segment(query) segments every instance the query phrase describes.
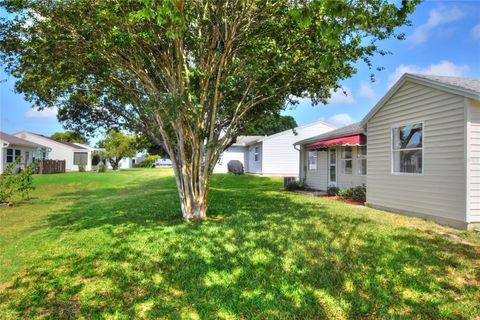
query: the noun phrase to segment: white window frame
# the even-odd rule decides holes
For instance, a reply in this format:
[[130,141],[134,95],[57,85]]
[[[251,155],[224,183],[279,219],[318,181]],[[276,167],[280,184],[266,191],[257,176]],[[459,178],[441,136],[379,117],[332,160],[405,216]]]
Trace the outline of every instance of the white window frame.
[[259,162],[260,157],[259,148],[261,147],[257,146],[255,147],[254,148],[254,160],[255,162]]
[[[341,158],[342,174],[347,175],[353,175],[354,170],[353,165],[353,147],[351,146],[341,146],[340,155],[341,153]],[[350,151],[351,157],[352,158],[345,158],[344,155],[344,151],[346,147],[351,148],[351,153]],[[346,161],[351,161],[352,167],[351,165],[352,171],[349,173],[348,174],[345,170],[346,165]]]
[[[391,175],[404,176],[423,176],[425,172],[425,155],[424,157],[425,149],[425,123],[423,119],[418,121],[401,123],[394,125],[390,127],[390,136],[391,140],[390,145],[391,171]],[[414,148],[400,149],[403,151],[422,150],[422,172],[420,173],[394,172],[394,151],[396,151],[393,146],[394,140],[393,134],[394,135],[393,130],[401,127],[408,126],[419,125],[418,124],[422,125],[422,148]]]
[[[5,162],[10,164],[11,163],[15,162],[18,157],[22,158],[22,150],[20,149],[11,148],[7,148],[5,152]],[[12,156],[8,155],[8,150],[12,150]],[[13,157],[13,159],[12,161],[8,161],[9,156],[10,157]],[[17,157],[16,153],[18,150],[19,154]]]
[[[307,167],[308,171],[312,172],[318,170],[318,151],[314,150],[308,150],[307,153]],[[311,162],[311,158],[313,158],[316,160],[313,162]],[[311,168],[311,164],[312,166],[314,163],[314,168]]]
[[[367,153],[368,153],[367,149],[367,145],[361,145],[357,146],[357,175],[360,176],[366,176],[367,174]],[[361,161],[365,161],[365,173],[360,173],[361,166],[360,163]],[[359,150],[362,147],[364,147],[366,152],[365,155],[360,155]]]
[[[73,159],[73,165],[77,165],[78,166],[82,165],[84,166],[88,165],[88,152],[74,152]],[[76,158],[74,157],[78,154],[80,156],[86,155],[85,156],[85,163],[80,163],[76,162]]]

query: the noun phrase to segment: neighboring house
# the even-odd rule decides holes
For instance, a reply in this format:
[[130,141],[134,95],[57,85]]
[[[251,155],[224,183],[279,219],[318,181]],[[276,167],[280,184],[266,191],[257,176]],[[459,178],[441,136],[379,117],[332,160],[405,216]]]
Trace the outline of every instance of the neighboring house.
[[23,168],[29,165],[36,159],[48,159],[49,148],[43,145],[39,144],[16,137],[16,136],[0,132],[0,174],[3,173],[7,166],[14,162],[17,157],[21,158],[19,165],[13,169],[13,172],[17,172],[19,168]]
[[92,169],[91,163],[92,159],[92,150],[88,147],[81,146],[76,144],[59,141],[49,137],[26,131],[15,133],[15,136],[37,144],[44,145],[51,149],[49,155],[49,159],[54,160],[65,160],[65,167],[66,171],[79,171],[79,165],[84,165],[86,170],[89,171]]
[[303,140],[296,142],[295,145],[301,145],[300,160],[300,177],[308,187],[318,190],[326,190],[330,185],[341,189],[353,187],[364,184],[366,184],[366,138],[362,127],[357,123]]
[[[362,131],[356,131],[360,138],[363,133],[367,136],[367,151],[368,155],[366,180],[367,190],[367,206],[420,216],[458,228],[469,228],[480,223],[480,79],[473,79],[405,74],[375,106],[361,122]],[[317,164],[319,170],[341,172],[348,164],[339,160],[335,169],[319,162],[324,137],[320,136],[316,139],[297,143],[301,147],[302,163],[300,176],[309,187],[322,190],[328,185],[328,174],[318,175],[316,179],[308,168],[308,161],[315,162],[311,153],[317,150]],[[339,141],[335,148],[353,145],[354,150],[364,143],[353,141]],[[353,150],[352,166],[360,161]],[[346,139],[348,134],[335,138]]]
[[[126,158],[122,158],[120,162],[119,163],[119,169],[125,169],[132,168],[135,162],[135,158],[127,157]],[[92,155],[96,152],[103,150],[104,149],[92,147],[88,145],[79,143],[72,143],[74,144],[89,150],[92,154]],[[98,164],[92,156],[91,166],[92,170],[96,170],[98,168]],[[106,161],[106,164],[107,168],[111,168],[109,161]]]
[[245,172],[266,175],[298,176],[299,160],[299,152],[293,145],[293,143],[319,133],[324,133],[335,129],[334,126],[323,121],[317,121],[306,125],[283,131],[279,133],[268,136],[242,136],[238,137],[237,142],[224,152],[215,170],[217,172],[227,172],[227,166],[229,161],[234,160],[238,160],[242,162]]

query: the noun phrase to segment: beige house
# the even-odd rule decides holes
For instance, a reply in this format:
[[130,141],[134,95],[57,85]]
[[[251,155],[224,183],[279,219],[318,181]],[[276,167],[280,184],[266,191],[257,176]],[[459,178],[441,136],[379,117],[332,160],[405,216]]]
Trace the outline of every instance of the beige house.
[[[374,107],[362,121],[356,133],[365,135],[368,157],[366,164],[367,205],[374,207],[423,217],[458,228],[469,228],[480,223],[480,79],[473,79],[405,74]],[[334,142],[332,137],[320,137],[297,143],[302,151],[300,175],[307,185],[315,189],[323,190],[329,185],[328,172],[335,170],[337,177],[337,185],[341,188],[349,186],[344,184],[342,174],[347,166],[352,168],[349,182],[361,184],[361,179],[357,183],[354,176],[359,167],[358,150],[363,143],[350,140]],[[332,170],[331,161],[321,143],[330,143],[328,150],[336,149],[336,167]],[[323,175],[307,170],[310,163],[316,161],[308,154],[316,151],[318,168],[325,171]],[[353,152],[342,152],[346,147]],[[335,139],[348,138],[344,135]]]

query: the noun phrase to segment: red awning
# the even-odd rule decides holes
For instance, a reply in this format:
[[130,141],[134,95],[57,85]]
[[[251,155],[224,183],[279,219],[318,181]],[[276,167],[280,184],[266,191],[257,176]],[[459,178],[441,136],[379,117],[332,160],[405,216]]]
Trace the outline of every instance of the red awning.
[[364,145],[366,141],[366,137],[362,134],[358,134],[358,135],[329,139],[317,141],[313,143],[306,146],[306,149],[316,149],[335,146],[348,145]]

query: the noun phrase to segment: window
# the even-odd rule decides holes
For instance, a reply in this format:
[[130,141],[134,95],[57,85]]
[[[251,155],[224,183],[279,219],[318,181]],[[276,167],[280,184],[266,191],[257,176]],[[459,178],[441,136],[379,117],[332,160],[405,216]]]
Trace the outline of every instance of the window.
[[74,152],[74,165],[87,165],[87,162],[88,156],[87,152]]
[[350,146],[344,146],[346,147],[342,147],[342,154],[341,152],[342,157],[341,160],[342,164],[342,168],[343,174],[352,174],[353,168],[352,151],[352,147]]
[[15,149],[7,149],[6,152],[6,162],[9,163],[13,163],[17,158],[21,157],[21,150]]
[[367,173],[367,151],[366,146],[358,146],[357,149],[357,174],[360,175],[366,175]]
[[392,129],[392,173],[413,174],[423,174],[423,124],[419,123],[419,124],[408,125],[395,128]]
[[254,148],[254,161],[257,162],[259,161],[259,148],[258,146]]
[[308,151],[308,170],[311,171],[316,171],[317,169],[317,151]]

